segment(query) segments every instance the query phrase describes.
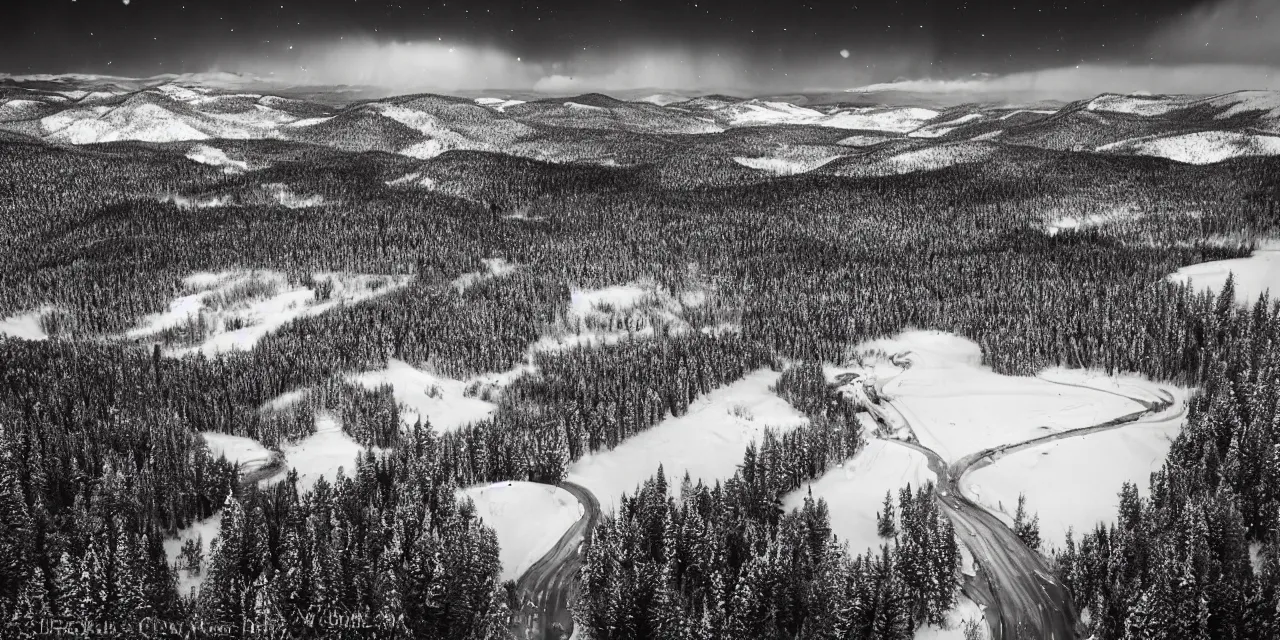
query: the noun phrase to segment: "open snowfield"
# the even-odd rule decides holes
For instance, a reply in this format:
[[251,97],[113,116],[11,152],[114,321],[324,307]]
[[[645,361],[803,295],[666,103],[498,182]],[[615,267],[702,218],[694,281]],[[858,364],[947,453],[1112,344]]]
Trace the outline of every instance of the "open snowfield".
[[484,267],[481,271],[465,273],[454,280],[451,285],[461,293],[471,286],[481,281],[492,278],[506,276],[515,271],[516,265],[501,258],[482,259]]
[[[1076,541],[1099,522],[1114,522],[1118,502],[1117,493],[1124,482],[1132,482],[1145,491],[1152,473],[1163,465],[1172,441],[1180,431],[1185,421],[1183,402],[1187,391],[1170,389],[1180,393],[1171,409],[1117,429],[1055,441],[1009,454],[984,467],[976,467],[965,478],[960,488],[965,495],[999,516],[1008,523],[1012,523],[1019,494],[1025,493],[1028,511],[1039,515],[1041,535],[1045,548],[1063,548],[1068,529],[1074,528]],[[1117,383],[1101,385],[1135,397],[1155,397],[1155,385],[1135,377],[1118,379]]]
[[860,353],[900,354],[898,359],[909,361],[911,365],[883,384],[882,393],[909,424],[922,445],[938,453],[945,460],[952,463],[971,453],[1096,424],[1142,410],[1136,402],[1120,396],[1091,389],[1063,385],[1037,378],[999,375],[982,364],[981,348],[971,340],[951,334],[933,331],[907,331],[895,337],[867,342],[857,348]]
[[[163,543],[168,561],[171,566],[178,561],[182,546],[189,540],[201,539],[205,565],[203,569],[207,570],[211,552],[211,542],[220,532],[222,513],[219,511],[208,518],[194,522],[189,526],[180,530],[175,538],[166,539]],[[179,595],[185,596],[191,593],[193,588],[198,590],[206,575],[203,571],[199,576],[194,576],[186,569],[177,571],[178,582],[177,591]]]
[[1131,139],[1109,144],[1098,148],[1098,152],[1124,153],[1160,157],[1183,163],[1199,165],[1212,164],[1235,158],[1255,156],[1271,156],[1280,155],[1280,136],[1254,134],[1231,131],[1205,131],[1162,137]]
[[938,111],[916,107],[875,107],[873,108],[859,108],[834,114],[817,123],[823,126],[836,128],[905,133],[915,130],[939,115]]
[[459,495],[473,499],[478,514],[486,524],[494,529],[500,545],[499,557],[502,567],[501,580],[515,580],[541,557],[553,548],[562,535],[584,514],[584,508],[572,494],[558,487],[530,482],[503,482],[482,486],[474,486],[459,490]]
[[923,626],[916,630],[913,640],[965,640],[964,629],[964,622],[972,620],[978,622],[982,633],[982,638],[986,638],[988,632],[984,617],[984,608],[958,592],[957,597],[957,605],[947,614],[945,626],[940,628],[930,625]]
[[242,475],[261,468],[271,460],[272,452],[254,439],[214,432],[203,432],[201,434],[213,458],[224,456],[228,461],[238,466]]
[[910,132],[907,136],[918,138],[936,138],[947,134],[955,130],[964,124],[983,119],[983,114],[971,113],[945,122],[930,124]]
[[808,420],[769,389],[781,374],[767,369],[750,373],[738,382],[719,388],[696,400],[685,415],[667,418],[653,428],[633,436],[614,449],[584,456],[569,467],[566,479],[590,490],[599,499],[603,513],[614,511],[620,494],[634,494],[638,485],[655,474],[659,465],[663,465],[669,484],[678,488],[686,470],[696,484],[699,479],[708,485],[733,475],[749,443],[759,440],[767,427],[789,430]]
[[744,166],[781,176],[792,175],[807,172],[827,164],[839,156],[828,155],[811,158],[789,157],[732,157],[733,161]]
[[234,173],[246,171],[248,167],[247,162],[230,159],[225,152],[218,148],[202,144],[197,144],[185,156],[192,161],[204,164],[223,167],[225,172]]
[[1093,111],[1119,113],[1142,116],[1158,116],[1189,106],[1191,99],[1185,96],[1162,96],[1105,94],[1096,98],[1089,103],[1086,109]]
[[847,543],[851,556],[866,553],[868,549],[876,554],[884,541],[877,534],[876,514],[881,510],[886,491],[891,492],[896,510],[899,490],[909,485],[914,489],[936,479],[935,475],[928,467],[928,460],[923,454],[893,442],[872,438],[863,450],[809,485],[787,495],[782,506],[786,509],[800,508],[811,488],[813,497],[825,499],[829,507],[832,532],[841,540]]
[[5,336],[29,340],[48,340],[48,335],[41,326],[40,319],[48,310],[48,308],[0,319],[0,336]]
[[1235,300],[1240,304],[1253,305],[1263,291],[1271,291],[1273,300],[1280,291],[1280,240],[1261,243],[1250,257],[1207,262],[1182,268],[1169,277],[1174,282],[1190,282],[1192,286],[1200,290],[1210,290],[1216,293],[1221,291],[1229,275],[1234,273]]
[[[300,492],[309,491],[319,478],[323,477],[332,482],[341,467],[348,476],[354,474],[357,457],[363,453],[364,448],[342,431],[341,423],[331,415],[321,414],[316,417],[316,429],[314,433],[296,442],[281,446],[285,461],[285,469],[295,469],[298,473],[298,487]],[[283,473],[261,481],[264,486],[269,486],[285,478]]]
[[402,405],[401,420],[407,425],[413,425],[420,417],[438,432],[447,432],[480,420],[493,413],[498,405],[473,397],[468,397],[463,393],[470,382],[435,375],[415,368],[407,363],[396,359],[389,359],[387,369],[367,372],[348,377],[351,381],[373,389],[385,384],[392,387],[395,400]]
[[166,311],[144,317],[138,325],[124,334],[129,338],[145,339],[167,330],[174,330],[190,325],[200,326],[203,337],[198,343],[173,350],[171,356],[199,352],[209,355],[231,351],[251,349],[262,337],[297,318],[322,313],[344,303],[353,303],[390,292],[408,284],[409,276],[395,276],[319,273],[313,275],[316,287],[325,282],[332,283],[333,290],[329,301],[317,301],[315,289],[289,283],[284,274],[272,271],[230,271],[218,273],[196,273],[183,281],[188,293],[173,299]]

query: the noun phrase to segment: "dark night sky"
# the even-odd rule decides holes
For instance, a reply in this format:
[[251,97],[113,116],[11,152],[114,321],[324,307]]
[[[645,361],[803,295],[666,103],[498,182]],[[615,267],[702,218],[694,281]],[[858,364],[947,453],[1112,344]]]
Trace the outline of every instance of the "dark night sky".
[[656,81],[672,76],[690,82],[788,86],[888,81],[898,77],[951,77],[979,72],[1001,74],[1081,64],[1133,65],[1215,62],[1276,64],[1280,0],[856,0],[841,2],[749,2],[741,0],[567,0],[384,2],[369,0],[220,0],[14,0],[0,24],[0,73],[106,72],[131,76],[220,70],[318,73],[322,79],[374,81],[396,76],[368,68],[431,59],[421,71],[439,73],[441,84],[466,84],[468,71],[485,77],[480,83],[520,85],[551,74],[612,74],[616,83],[640,59]]

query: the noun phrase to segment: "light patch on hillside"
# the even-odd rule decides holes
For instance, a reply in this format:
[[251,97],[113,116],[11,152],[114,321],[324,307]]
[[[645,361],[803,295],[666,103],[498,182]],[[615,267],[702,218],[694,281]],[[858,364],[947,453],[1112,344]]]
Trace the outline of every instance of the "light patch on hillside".
[[999,119],[1003,121],[1024,113],[1043,115],[1052,115],[1058,112],[1051,110],[1021,109],[1018,109],[1002,115]]
[[47,340],[49,336],[42,326],[41,320],[43,316],[51,312],[54,308],[45,306],[41,309],[0,319],[0,336],[5,336],[28,340]]
[[483,270],[465,273],[454,279],[451,284],[460,294],[475,284],[488,279],[507,276],[515,271],[516,265],[501,258],[488,258],[482,260]]
[[153,104],[123,106],[103,112],[95,109],[72,109],[41,119],[41,127],[51,140],[78,145],[126,140],[134,140],[146,142],[169,142],[208,139],[208,135],[184,122],[177,114]]
[[1046,226],[1045,230],[1048,235],[1053,236],[1064,231],[1073,231],[1098,227],[1118,221],[1136,218],[1142,214],[1134,207],[1120,207],[1111,211],[1105,212],[1093,213],[1086,215],[1064,215],[1050,219]]
[[1163,137],[1130,139],[1098,147],[1099,152],[1140,155],[1166,158],[1181,163],[1199,165],[1213,164],[1235,158],[1257,156],[1280,156],[1280,136],[1262,135],[1229,131],[1206,131]]
[[331,120],[334,116],[324,116],[320,117],[316,117],[300,119],[285,125],[287,127],[291,127],[300,128],[314,126]]
[[949,144],[923,147],[881,158],[866,164],[849,163],[842,166],[837,170],[838,175],[859,176],[878,176],[901,175],[909,173],[940,170],[952,166],[980,162],[992,156],[995,149],[990,145],[967,142],[958,142]]
[[446,432],[482,420],[496,411],[497,405],[468,393],[469,382],[440,376],[415,368],[407,363],[396,359],[388,359],[388,367],[382,370],[365,372],[347,377],[352,382],[374,390],[383,385],[391,386],[396,400],[402,407],[400,414],[402,422],[407,426],[413,425],[420,418],[438,432]]
[[1180,97],[1106,94],[1096,98],[1087,105],[1087,109],[1091,111],[1120,113],[1143,116],[1158,116],[1184,108],[1192,101],[1188,98]]
[[862,108],[837,113],[825,118],[816,124],[828,127],[847,129],[855,129],[905,133],[915,130],[939,115],[938,111],[915,107],[896,107],[878,108]]
[[1221,291],[1229,275],[1234,274],[1235,300],[1240,304],[1253,305],[1263,291],[1270,292],[1273,299],[1280,293],[1280,241],[1263,242],[1248,258],[1212,261],[1184,267],[1168,277],[1175,283],[1188,283],[1198,290],[1209,290],[1217,294]]
[[491,108],[499,112],[504,112],[509,107],[525,103],[527,101],[512,99],[507,99],[487,97],[475,98],[477,104]]
[[207,165],[224,167],[224,171],[228,173],[236,173],[248,170],[248,165],[245,161],[234,160],[228,157],[224,151],[215,147],[201,144],[195,146],[186,154],[187,158],[196,162]]
[[[964,627],[966,622],[974,621],[978,624],[982,634],[979,638],[985,639],[988,632],[985,620],[985,608],[981,605],[977,604],[961,593],[957,593],[956,606],[947,613],[945,624],[941,627],[930,625],[924,625],[917,629],[913,635],[914,640],[970,640],[965,636]],[[967,549],[961,544],[961,550]]]
[[294,193],[286,184],[272,183],[263,186],[279,204],[287,208],[294,209],[320,206],[325,204],[325,199],[319,194],[308,195],[301,195]]
[[928,460],[923,454],[899,444],[879,439],[871,439],[858,454],[811,483],[787,495],[782,505],[788,510],[800,507],[811,489],[814,499],[825,499],[829,508],[832,533],[847,544],[851,555],[867,553],[877,554],[884,541],[877,534],[876,514],[881,510],[885,493],[890,492],[896,508],[899,490],[909,485],[914,489],[936,480],[936,476],[928,467]]
[[935,138],[943,136],[959,128],[965,124],[975,121],[983,119],[982,114],[972,113],[954,119],[949,121],[927,125],[909,133],[908,136],[918,138]]
[[[1127,398],[1090,389],[1055,384],[1039,378],[999,375],[983,364],[982,348],[971,340],[948,333],[932,331],[908,331],[893,337],[865,342],[856,349],[861,359],[878,367],[868,373],[878,378],[880,393],[909,426],[920,443],[950,463],[982,450],[1094,425],[1141,411],[1141,406]],[[900,373],[886,375],[896,367]]]
[[12,99],[0,105],[0,120],[6,120],[25,119],[37,113],[44,104],[38,101],[22,99]]
[[[125,334],[127,338],[147,340],[168,338],[181,346],[170,351],[170,355],[182,355],[199,351],[207,355],[252,348],[262,337],[296,318],[322,313],[342,304],[354,303],[407,286],[410,276],[394,276],[324,273],[314,274],[308,286],[289,282],[284,274],[271,271],[230,271],[219,273],[196,273],[185,280],[186,293],[172,300],[166,311],[147,316]],[[329,299],[318,299],[317,290],[330,289]]]
[[811,159],[804,159],[796,157],[732,157],[733,161],[744,166],[780,176],[794,175],[807,172],[825,165],[839,156],[830,155]]
[[458,491],[458,498],[468,497],[473,500],[477,514],[486,525],[494,529],[499,543],[499,559],[503,568],[499,580],[515,580],[545,554],[550,551],[569,528],[583,516],[584,508],[572,494],[558,487],[528,482],[502,482],[489,485],[469,487]]
[[814,123],[825,116],[821,112],[783,102],[777,102],[753,100],[723,107],[717,110],[717,114],[725,118],[730,126],[751,126]]
[[1243,91],[1214,98],[1210,102],[1217,106],[1230,106],[1226,110],[1218,115],[1217,119],[1227,119],[1251,114],[1260,115],[1263,121],[1265,129],[1273,132],[1280,133],[1280,92],[1274,91]]
[[717,389],[695,400],[685,415],[667,418],[650,429],[635,435],[612,450],[589,454],[570,465],[566,478],[590,490],[599,500],[604,514],[614,511],[621,493],[634,494],[638,485],[655,474],[659,465],[663,465],[668,482],[677,492],[686,470],[696,484],[699,479],[708,485],[731,477],[742,461],[744,452],[749,444],[760,439],[767,426],[788,432],[808,420],[770,390],[781,374],[768,370],[760,370],[748,374],[742,380]]
[[860,147],[873,146],[894,138],[881,136],[853,135],[840,140],[836,143],[841,146]]

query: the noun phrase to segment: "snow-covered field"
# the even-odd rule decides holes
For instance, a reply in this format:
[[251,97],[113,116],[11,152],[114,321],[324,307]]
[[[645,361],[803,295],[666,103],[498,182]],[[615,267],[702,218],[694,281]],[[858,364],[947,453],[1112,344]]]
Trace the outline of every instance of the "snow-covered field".
[[[1172,441],[1182,429],[1185,419],[1181,396],[1175,405],[1166,411],[1120,428],[1056,441],[1010,454],[967,474],[960,488],[966,496],[1011,523],[1020,493],[1025,494],[1027,510],[1039,515],[1041,536],[1046,548],[1062,548],[1069,528],[1074,528],[1076,541],[1099,522],[1114,522],[1118,502],[1117,493],[1124,482],[1133,482],[1145,493],[1151,474],[1163,465]],[[1121,379],[1119,384],[1106,384],[1119,392],[1140,397],[1154,397],[1155,385],[1136,377]]]
[[951,334],[933,331],[908,331],[894,337],[867,342],[858,347],[858,353],[895,355],[911,364],[882,385],[881,392],[910,425],[921,444],[937,453],[945,460],[952,463],[974,452],[1097,424],[1142,410],[1140,405],[1123,397],[1090,389],[1057,384],[1043,379],[999,375],[983,365],[981,348],[971,340]]
[[967,621],[977,621],[982,634],[980,638],[986,638],[988,633],[984,616],[984,608],[958,592],[957,597],[957,606],[948,612],[945,626],[940,628],[930,625],[923,626],[916,630],[913,640],[965,640],[964,625]]
[[464,392],[470,382],[435,375],[415,368],[401,360],[389,359],[387,369],[361,373],[348,378],[353,382],[373,389],[385,384],[392,387],[395,400],[402,405],[401,418],[406,425],[413,425],[420,417],[438,432],[450,431],[485,418],[497,409],[496,405],[478,398],[466,396]]
[[733,161],[744,166],[781,176],[792,175],[807,172],[827,164],[839,156],[827,155],[813,158],[787,157],[732,157]]
[[1098,152],[1121,153],[1160,157],[1187,164],[1203,165],[1216,163],[1235,158],[1255,156],[1271,156],[1280,155],[1280,136],[1254,134],[1231,131],[1205,131],[1161,137],[1130,139],[1098,147]]
[[461,293],[474,284],[483,280],[508,275],[515,271],[517,266],[501,258],[482,259],[484,269],[480,271],[465,273],[454,280],[451,285]]
[[[309,491],[320,477],[333,481],[340,467],[348,477],[354,474],[357,457],[363,453],[364,448],[342,431],[341,423],[334,417],[327,414],[319,414],[316,419],[316,429],[314,433],[298,441],[281,446],[286,469],[295,469],[298,474],[299,492]],[[279,474],[261,481],[266,486],[282,480],[285,474]],[[382,452],[375,448],[375,452]]]
[[709,484],[732,476],[750,443],[759,440],[768,426],[785,432],[808,420],[769,389],[781,374],[768,370],[759,370],[749,374],[739,381],[712,391],[696,400],[685,415],[667,418],[654,427],[630,438],[611,451],[603,451],[585,456],[569,466],[567,479],[589,489],[599,499],[603,512],[608,513],[615,508],[618,497],[623,493],[634,494],[638,485],[655,474],[661,463],[670,484],[676,488],[687,471],[695,483],[700,479]]
[[982,161],[992,156],[996,147],[986,144],[966,141],[913,149],[879,159],[869,164],[847,164],[838,168],[838,174],[855,176],[879,176],[900,175],[914,172],[933,171],[957,165]]
[[214,432],[204,432],[200,434],[205,441],[210,453],[214,458],[222,456],[232,463],[238,465],[242,475],[261,468],[271,461],[272,452],[254,439]]
[[[208,518],[193,523],[189,526],[179,531],[177,537],[166,539],[163,543],[168,562],[171,566],[178,561],[182,546],[189,540],[201,540],[206,572],[211,554],[211,542],[220,532],[222,513],[219,511]],[[193,576],[190,571],[184,569],[177,572],[178,581],[177,590],[178,594],[184,596],[190,594],[193,588],[198,590],[206,575],[203,571],[199,576]]]
[[1182,268],[1169,277],[1174,282],[1190,282],[1193,287],[1202,290],[1210,290],[1216,293],[1221,291],[1229,275],[1234,274],[1235,300],[1241,304],[1253,305],[1263,291],[1271,291],[1273,300],[1280,291],[1280,241],[1271,241],[1260,244],[1250,257],[1244,258],[1207,262]]
[[983,114],[972,113],[944,122],[931,124],[927,125],[908,133],[908,137],[925,138],[935,138],[940,137],[949,133],[968,123],[983,119]]
[[44,309],[16,315],[0,319],[0,335],[29,340],[48,340],[48,335],[41,326],[40,318],[51,309],[45,307]]
[[560,538],[584,514],[584,508],[572,494],[558,487],[530,482],[502,482],[489,485],[468,487],[459,491],[459,496],[471,497],[476,507],[476,511],[486,524],[494,529],[500,545],[499,557],[502,567],[501,580],[514,580],[551,549]]
[[1190,98],[1183,96],[1162,96],[1105,94],[1096,98],[1089,103],[1087,108],[1091,111],[1120,113],[1143,116],[1159,116],[1185,107],[1192,102]]
[[915,130],[939,115],[938,111],[916,107],[887,107],[885,108],[861,108],[837,113],[827,117],[817,124],[827,127],[905,133]]
[[223,167],[225,172],[234,173],[246,171],[249,167],[246,162],[229,158],[223,150],[204,144],[198,144],[189,151],[186,156],[190,160],[207,165]]
[[881,510],[886,491],[891,492],[896,511],[899,490],[910,484],[913,489],[937,478],[928,467],[928,460],[923,454],[900,444],[880,439],[870,439],[866,447],[853,457],[809,485],[789,494],[784,500],[784,509],[800,508],[811,488],[814,499],[823,498],[828,504],[832,531],[839,539],[847,543],[851,555],[866,553],[869,548],[874,554],[885,541],[877,536],[876,514]]
[[183,281],[188,293],[173,300],[166,311],[144,317],[138,326],[126,332],[125,337],[144,339],[167,330],[176,330],[189,326],[198,327],[196,344],[175,349],[172,355],[200,352],[209,355],[230,351],[251,349],[262,337],[299,317],[322,313],[344,303],[353,303],[392,291],[408,284],[409,276],[398,275],[392,276],[322,273],[314,274],[315,287],[331,282],[333,290],[329,301],[317,301],[315,289],[289,283],[285,274],[272,271],[229,271],[217,273],[196,273]]

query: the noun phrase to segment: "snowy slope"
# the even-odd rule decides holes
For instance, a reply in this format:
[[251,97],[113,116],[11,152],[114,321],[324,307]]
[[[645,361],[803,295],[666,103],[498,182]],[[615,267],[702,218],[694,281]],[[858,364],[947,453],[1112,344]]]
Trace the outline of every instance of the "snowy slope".
[[6,336],[30,340],[45,340],[49,337],[40,324],[41,317],[51,309],[45,308],[39,310],[0,319],[0,337]]
[[1185,97],[1177,96],[1120,95],[1114,94],[1104,94],[1089,102],[1086,108],[1091,111],[1121,113],[1142,116],[1159,116],[1185,107],[1192,101]]
[[402,405],[401,419],[407,425],[413,425],[420,417],[438,432],[446,432],[480,420],[493,413],[498,407],[493,403],[464,395],[468,382],[435,375],[415,368],[405,362],[391,358],[386,369],[349,376],[351,381],[373,389],[386,384],[391,386],[396,401]]
[[[300,492],[309,491],[322,476],[332,483],[340,467],[348,477],[354,473],[357,459],[365,449],[343,431],[341,425],[333,416],[322,414],[317,416],[315,432],[299,441],[287,444],[281,447],[286,469],[296,470],[298,474],[298,487]],[[284,474],[278,474],[261,482],[266,487],[284,479]]]
[[1173,282],[1189,282],[1198,290],[1210,290],[1216,293],[1221,291],[1229,275],[1234,274],[1235,299],[1239,304],[1253,305],[1263,291],[1271,291],[1273,300],[1280,292],[1280,242],[1265,243],[1248,258],[1213,261],[1185,267],[1168,277]]
[[1216,163],[1235,158],[1254,156],[1280,156],[1280,136],[1263,135],[1230,131],[1205,131],[1201,132],[1160,137],[1131,139],[1105,145],[1098,148],[1099,152],[1130,154],[1161,157],[1188,164],[1204,165]]
[[273,453],[254,439],[214,432],[203,432],[201,434],[213,458],[224,457],[233,464],[238,466],[242,475],[258,469],[270,462]]
[[685,415],[667,418],[654,427],[630,438],[611,451],[602,451],[587,455],[572,464],[568,470],[567,479],[589,489],[599,499],[603,512],[608,513],[615,508],[618,497],[623,493],[634,494],[637,486],[655,474],[661,463],[671,485],[678,486],[686,470],[695,483],[700,479],[708,484],[730,477],[741,462],[748,444],[759,439],[767,426],[787,431],[808,420],[770,390],[781,374],[768,370],[759,370],[732,384],[719,388],[696,400]]
[[558,487],[530,482],[502,482],[489,485],[468,487],[459,491],[459,497],[471,497],[476,507],[476,512],[486,525],[494,529],[500,546],[499,557],[502,567],[501,580],[515,580],[546,553],[552,549],[563,534],[582,517],[584,508],[572,494]]

